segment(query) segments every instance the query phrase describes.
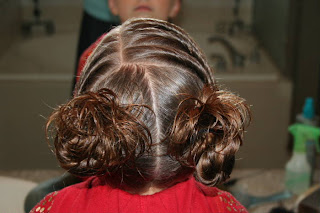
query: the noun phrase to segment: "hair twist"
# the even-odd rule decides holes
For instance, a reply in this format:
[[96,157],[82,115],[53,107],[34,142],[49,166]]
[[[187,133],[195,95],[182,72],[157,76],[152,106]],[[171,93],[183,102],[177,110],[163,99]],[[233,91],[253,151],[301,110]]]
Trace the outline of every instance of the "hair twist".
[[111,172],[130,159],[134,159],[142,154],[151,145],[151,136],[147,127],[138,120],[140,116],[147,106],[141,105],[120,105],[116,95],[110,89],[101,89],[96,92],[88,92],[74,98],[66,104],[61,106],[53,112],[48,121],[46,129],[47,134],[52,123],[54,123],[55,140],[54,138],[55,153],[60,163],[61,167],[78,176],[85,176],[103,174],[107,172]]
[[170,136],[169,143],[168,152],[178,160],[182,164],[186,166],[195,168],[195,177],[205,185],[214,186],[227,179],[231,173],[234,164],[235,154],[242,143],[244,128],[248,125],[250,116],[249,107],[245,104],[243,99],[231,93],[217,89],[216,87],[208,85],[204,87],[200,98],[188,96],[180,103],[178,110]]

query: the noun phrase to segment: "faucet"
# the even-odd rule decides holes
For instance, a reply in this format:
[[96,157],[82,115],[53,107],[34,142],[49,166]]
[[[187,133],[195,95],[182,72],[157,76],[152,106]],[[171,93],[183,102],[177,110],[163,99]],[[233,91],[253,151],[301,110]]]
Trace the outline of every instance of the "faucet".
[[216,54],[214,53],[210,55],[210,57],[215,63],[215,69],[216,69],[223,72],[224,71],[226,71],[226,61],[224,57],[222,57],[224,56],[220,54]]
[[214,36],[209,38],[208,39],[209,43],[213,43],[217,42],[222,44],[227,50],[231,59],[233,67],[242,67],[244,66],[245,56],[239,52],[235,49],[230,42],[223,38],[218,36]]
[[230,25],[229,30],[229,35],[231,36],[235,34],[236,32],[241,31],[244,29],[244,24],[243,20],[241,20],[239,16],[240,0],[234,0],[235,4],[234,8],[233,9],[234,20],[233,21]]

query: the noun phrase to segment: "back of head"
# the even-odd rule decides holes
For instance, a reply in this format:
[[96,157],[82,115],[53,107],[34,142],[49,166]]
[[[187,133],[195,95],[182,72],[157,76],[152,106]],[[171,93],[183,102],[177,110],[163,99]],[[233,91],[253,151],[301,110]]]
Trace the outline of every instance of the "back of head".
[[154,19],[134,19],[126,22],[106,35],[88,59],[76,88],[74,98],[54,112],[50,118],[47,127],[54,122],[55,132],[55,153],[62,167],[74,174],[80,176],[103,175],[109,183],[117,187],[131,189],[140,189],[151,183],[159,187],[167,187],[185,179],[194,174],[198,181],[213,186],[229,177],[233,166],[235,154],[242,142],[242,133],[249,117],[249,109],[242,99],[228,92],[220,90],[214,81],[213,74],[203,55],[195,43],[184,31],[172,24]]

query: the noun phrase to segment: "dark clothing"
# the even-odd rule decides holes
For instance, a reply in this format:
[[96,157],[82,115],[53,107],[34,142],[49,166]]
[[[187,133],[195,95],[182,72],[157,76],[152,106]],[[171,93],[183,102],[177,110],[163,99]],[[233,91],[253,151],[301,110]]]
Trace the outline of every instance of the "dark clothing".
[[72,85],[72,93],[76,83],[76,79],[77,69],[80,57],[83,52],[93,43],[104,33],[107,32],[112,29],[112,28],[120,24],[118,23],[113,23],[100,20],[92,16],[85,11],[83,11],[83,15],[81,25],[79,38],[78,42],[76,58],[75,67]]

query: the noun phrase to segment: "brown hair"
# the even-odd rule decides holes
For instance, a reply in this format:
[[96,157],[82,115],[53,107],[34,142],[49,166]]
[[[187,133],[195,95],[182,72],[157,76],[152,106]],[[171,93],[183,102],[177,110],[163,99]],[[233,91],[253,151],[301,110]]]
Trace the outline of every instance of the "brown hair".
[[192,39],[180,28],[167,22],[151,19],[132,19],[111,31],[103,38],[87,61],[76,88],[73,99],[53,112],[47,124],[47,132],[53,126],[55,153],[62,167],[73,174],[80,176],[103,175],[110,183],[117,187],[139,189],[151,183],[159,187],[166,187],[183,180],[194,174],[197,180],[209,186],[214,186],[229,177],[234,164],[235,154],[242,142],[244,128],[250,119],[249,110],[243,99],[231,93],[219,89],[213,78],[213,73],[201,51]]

